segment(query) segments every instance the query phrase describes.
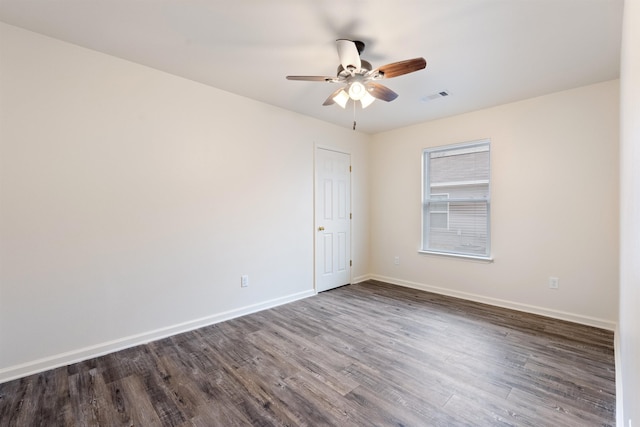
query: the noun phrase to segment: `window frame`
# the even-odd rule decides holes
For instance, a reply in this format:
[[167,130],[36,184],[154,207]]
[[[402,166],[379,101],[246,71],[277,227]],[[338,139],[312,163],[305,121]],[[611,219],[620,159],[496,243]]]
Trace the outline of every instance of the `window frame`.
[[[425,148],[422,153],[422,193],[421,197],[422,203],[421,226],[421,244],[419,253],[429,254],[471,259],[492,262],[493,260],[491,253],[491,217],[490,213],[491,201],[491,140],[487,138],[467,142],[451,144],[440,146]],[[429,196],[441,196],[445,192],[430,193],[431,186],[429,172],[429,162],[431,153],[457,150],[482,146],[486,146],[488,151],[489,173],[487,181],[487,192],[485,198],[450,198],[446,199],[447,207],[447,230],[450,230],[450,203],[480,203],[486,205],[486,249],[485,254],[478,254],[459,251],[452,251],[429,247],[429,236],[431,213],[429,210],[429,203],[443,203],[441,199],[434,199]],[[442,228],[433,228],[439,230],[445,230]]]

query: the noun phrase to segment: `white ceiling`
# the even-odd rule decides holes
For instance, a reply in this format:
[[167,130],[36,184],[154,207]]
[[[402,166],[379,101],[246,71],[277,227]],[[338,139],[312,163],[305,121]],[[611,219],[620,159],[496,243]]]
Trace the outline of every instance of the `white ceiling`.
[[[396,0],[392,1],[294,0],[0,0],[0,20],[27,29],[329,122],[350,128],[353,121],[353,108],[342,109],[336,105],[323,107],[322,103],[337,86],[330,83],[287,81],[285,75],[335,75],[338,64],[335,40],[341,38],[365,41],[366,47],[361,56],[375,67],[388,63],[421,56],[427,59],[427,69],[381,82],[400,95],[394,102],[377,101],[364,111],[357,110],[358,131],[373,133],[619,77],[619,65],[623,0]],[[450,92],[450,96],[427,101],[423,98],[443,90]]]

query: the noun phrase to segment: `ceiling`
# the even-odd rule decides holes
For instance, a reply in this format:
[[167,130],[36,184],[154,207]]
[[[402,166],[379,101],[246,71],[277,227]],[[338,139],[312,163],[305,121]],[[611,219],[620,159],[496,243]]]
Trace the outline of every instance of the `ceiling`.
[[[391,1],[297,0],[0,0],[0,21],[118,57],[351,129],[354,116],[353,108],[342,109],[337,105],[321,106],[329,94],[339,87],[334,83],[287,81],[285,75],[335,75],[338,64],[335,39],[363,40],[367,46],[361,56],[376,66],[421,56],[427,59],[427,69],[381,82],[399,94],[397,99],[388,103],[378,100],[365,110],[356,109],[357,130],[368,133],[377,133],[412,124],[617,78],[619,71],[623,0],[397,0]],[[428,96],[445,90],[450,96],[432,99]]]

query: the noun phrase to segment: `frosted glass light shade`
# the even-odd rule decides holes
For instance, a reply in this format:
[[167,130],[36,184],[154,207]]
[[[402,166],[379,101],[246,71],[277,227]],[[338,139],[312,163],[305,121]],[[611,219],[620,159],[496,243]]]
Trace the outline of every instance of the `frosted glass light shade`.
[[376,98],[367,92],[365,92],[365,93],[361,100],[360,100],[363,109],[371,105]]
[[341,90],[338,94],[333,97],[333,100],[344,109],[349,99],[349,95],[343,90]]

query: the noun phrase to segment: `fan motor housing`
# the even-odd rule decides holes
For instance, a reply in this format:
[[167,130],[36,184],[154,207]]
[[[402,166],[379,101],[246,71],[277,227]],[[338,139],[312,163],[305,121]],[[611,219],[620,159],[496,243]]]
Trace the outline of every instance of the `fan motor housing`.
[[[356,73],[361,74],[363,73],[361,72],[367,72],[372,70],[372,66],[369,62],[365,60],[361,60],[361,66],[359,70],[356,70]],[[347,69],[346,71],[343,66],[339,65],[337,69],[337,76],[340,77],[346,77],[351,76],[351,71],[350,73]]]

